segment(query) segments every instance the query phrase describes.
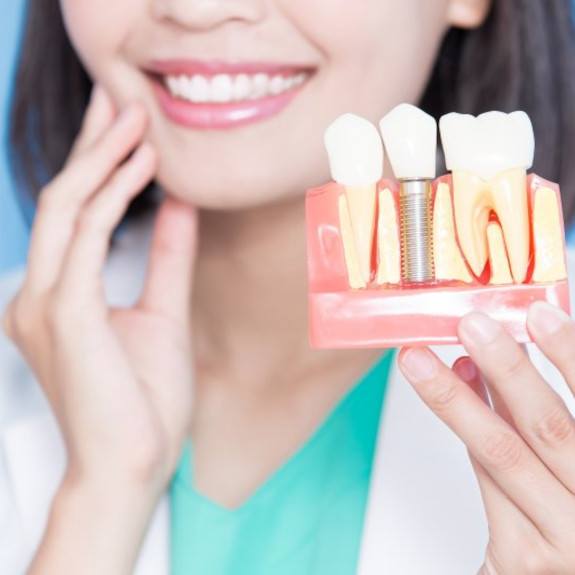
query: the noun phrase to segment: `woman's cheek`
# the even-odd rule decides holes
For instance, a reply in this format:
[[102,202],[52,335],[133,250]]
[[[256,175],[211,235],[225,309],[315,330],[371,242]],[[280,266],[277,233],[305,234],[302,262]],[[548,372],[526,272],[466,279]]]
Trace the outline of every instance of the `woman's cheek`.
[[375,120],[392,106],[403,100],[416,102],[424,89],[442,38],[447,28],[446,0],[429,1],[425,0],[356,0],[280,0],[284,13],[302,33],[324,55],[323,76],[320,96],[340,111],[354,111]]
[[121,80],[122,69],[127,67],[122,51],[131,30],[132,22],[137,21],[138,8],[142,0],[100,0],[96,3],[92,0],[61,0],[61,7],[65,26],[71,41],[81,61],[91,77],[105,86],[112,95],[121,99],[122,89],[118,84]]

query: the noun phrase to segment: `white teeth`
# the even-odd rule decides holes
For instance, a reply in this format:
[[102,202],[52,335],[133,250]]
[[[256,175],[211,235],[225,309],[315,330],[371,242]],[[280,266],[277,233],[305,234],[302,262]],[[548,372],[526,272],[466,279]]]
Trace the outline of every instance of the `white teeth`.
[[531,121],[525,112],[519,111],[508,114],[496,111],[491,111],[475,117],[470,115],[451,113],[441,117],[440,127],[447,168],[452,171],[468,171],[474,173],[487,180],[504,171],[515,168],[528,169],[532,166],[534,154],[534,135]]
[[434,179],[436,174],[437,124],[435,119],[418,108],[409,104],[400,104],[387,114],[380,122],[380,128],[387,152],[397,179],[418,178]]
[[189,85],[189,91],[187,95],[190,100],[194,101],[199,103],[208,101],[210,97],[210,86],[207,80],[202,76],[197,75],[193,76]]
[[262,98],[268,94],[268,89],[270,81],[269,77],[265,74],[256,74],[253,78],[253,90],[251,96],[252,99]]
[[234,101],[254,100],[272,95],[278,95],[302,85],[308,78],[309,74],[303,72],[287,77],[279,75],[271,77],[266,74],[261,73],[253,75],[243,74],[234,75],[221,74],[211,77],[196,74],[192,78],[184,75],[172,76],[166,76],[164,82],[172,96],[190,101],[194,103],[226,103]]
[[280,76],[276,76],[271,79],[269,85],[269,89],[271,94],[276,95],[280,94],[281,92],[285,91],[284,83],[284,79]]
[[250,94],[252,90],[252,84],[251,80],[249,76],[245,74],[241,74],[236,77],[233,89],[234,100],[239,101],[247,99]]
[[232,90],[233,86],[232,78],[228,75],[223,74],[217,75],[212,79],[211,86],[211,100],[218,103],[226,103],[231,101],[233,96]]
[[328,153],[332,176],[335,181],[346,186],[361,186],[373,184],[379,181],[382,176],[384,155],[382,141],[376,128],[371,122],[353,114],[344,114],[334,121],[326,131],[324,141]]

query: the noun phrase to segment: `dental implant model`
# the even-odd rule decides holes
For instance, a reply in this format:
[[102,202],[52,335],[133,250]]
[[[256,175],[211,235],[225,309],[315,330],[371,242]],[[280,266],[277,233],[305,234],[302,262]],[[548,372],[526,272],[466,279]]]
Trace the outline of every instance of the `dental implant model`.
[[325,141],[334,182],[308,191],[306,205],[309,283],[310,343],[318,348],[389,347],[407,344],[457,344],[457,323],[469,311],[481,311],[499,320],[520,343],[531,340],[526,327],[527,310],[533,301],[545,300],[569,312],[569,293],[566,268],[563,220],[558,186],[526,171],[532,166],[535,146],[532,125],[526,113],[488,112],[477,117],[451,113],[440,119],[440,129],[447,167],[453,173],[436,178],[437,125],[434,119],[412,105],[401,104],[380,121],[381,134],[396,180],[382,179],[384,150],[375,125],[349,113],[337,119],[327,130]]
[[407,104],[400,104],[380,121],[380,129],[395,176],[400,181],[399,206],[401,237],[402,280],[407,283],[426,283],[435,280],[434,267],[432,217],[432,183],[436,173],[437,126],[435,119],[414,106]]

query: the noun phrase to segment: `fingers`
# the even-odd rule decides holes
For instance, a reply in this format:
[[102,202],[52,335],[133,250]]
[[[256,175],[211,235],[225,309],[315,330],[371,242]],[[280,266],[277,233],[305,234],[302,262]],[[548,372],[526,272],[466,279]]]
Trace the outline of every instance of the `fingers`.
[[493,540],[517,541],[515,548],[520,548],[519,542],[527,540],[536,540],[541,536],[536,527],[500,488],[487,471],[472,455],[470,459],[477,479],[489,526],[491,536]]
[[526,353],[499,323],[481,314],[470,314],[460,322],[459,333],[462,342],[473,359],[486,378],[489,388],[495,391],[499,404],[504,403],[515,427],[530,447],[568,489],[575,493],[575,421],[559,396],[543,379],[530,361]]
[[[470,460],[477,478],[490,529],[490,535],[493,540],[502,540],[507,541],[511,538],[518,542],[528,540],[535,540],[540,534],[534,525],[505,494],[491,477],[486,470],[474,457],[470,455]],[[465,356],[458,359],[453,366],[453,372],[463,381],[483,400],[486,405],[490,404],[489,397],[480,372],[471,358]]]
[[167,196],[160,207],[156,218],[149,258],[147,277],[139,304],[144,309],[165,315],[175,320],[189,319],[193,281],[193,273],[197,240],[197,212],[195,207]]
[[89,104],[78,136],[67,161],[68,166],[75,157],[95,143],[111,125],[115,117],[116,113],[114,105],[109,95],[101,85],[97,84],[93,87]]
[[575,324],[567,314],[560,309],[545,302],[535,302],[530,308],[527,322],[528,330],[536,343],[546,356],[559,370],[565,379],[573,394],[575,394]]
[[403,349],[399,357],[401,370],[423,400],[463,441],[472,455],[487,471],[500,488],[538,528],[550,538],[557,538],[575,528],[575,512],[572,494],[556,479],[517,433],[485,404],[475,392],[462,381],[427,348]]
[[61,277],[58,283],[58,290],[63,298],[68,301],[73,298],[77,303],[92,301],[94,295],[99,295],[103,290],[101,274],[107,256],[111,235],[123,216],[130,202],[152,179],[156,169],[156,155],[154,149],[148,144],[142,144],[94,198],[85,207],[78,219],[75,233],[64,262]]
[[28,262],[28,271],[25,283],[26,289],[35,295],[47,292],[54,284],[60,272],[68,245],[71,239],[78,216],[87,200],[100,189],[120,163],[143,137],[146,125],[146,113],[141,105],[135,104],[126,109],[108,130],[88,149],[82,151],[74,161],[44,189],[40,195],[34,228],[32,232]]
[[452,368],[454,373],[463,381],[488,405],[490,404],[489,397],[486,389],[482,380],[481,374],[470,357],[464,356],[458,359],[454,364]]

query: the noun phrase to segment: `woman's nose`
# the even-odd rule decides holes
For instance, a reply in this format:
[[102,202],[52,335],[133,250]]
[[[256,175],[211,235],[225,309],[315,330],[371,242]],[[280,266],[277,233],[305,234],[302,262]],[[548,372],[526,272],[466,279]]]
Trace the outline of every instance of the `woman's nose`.
[[182,27],[199,30],[209,30],[231,21],[257,22],[264,17],[266,0],[152,0],[154,15],[157,19],[168,20]]

